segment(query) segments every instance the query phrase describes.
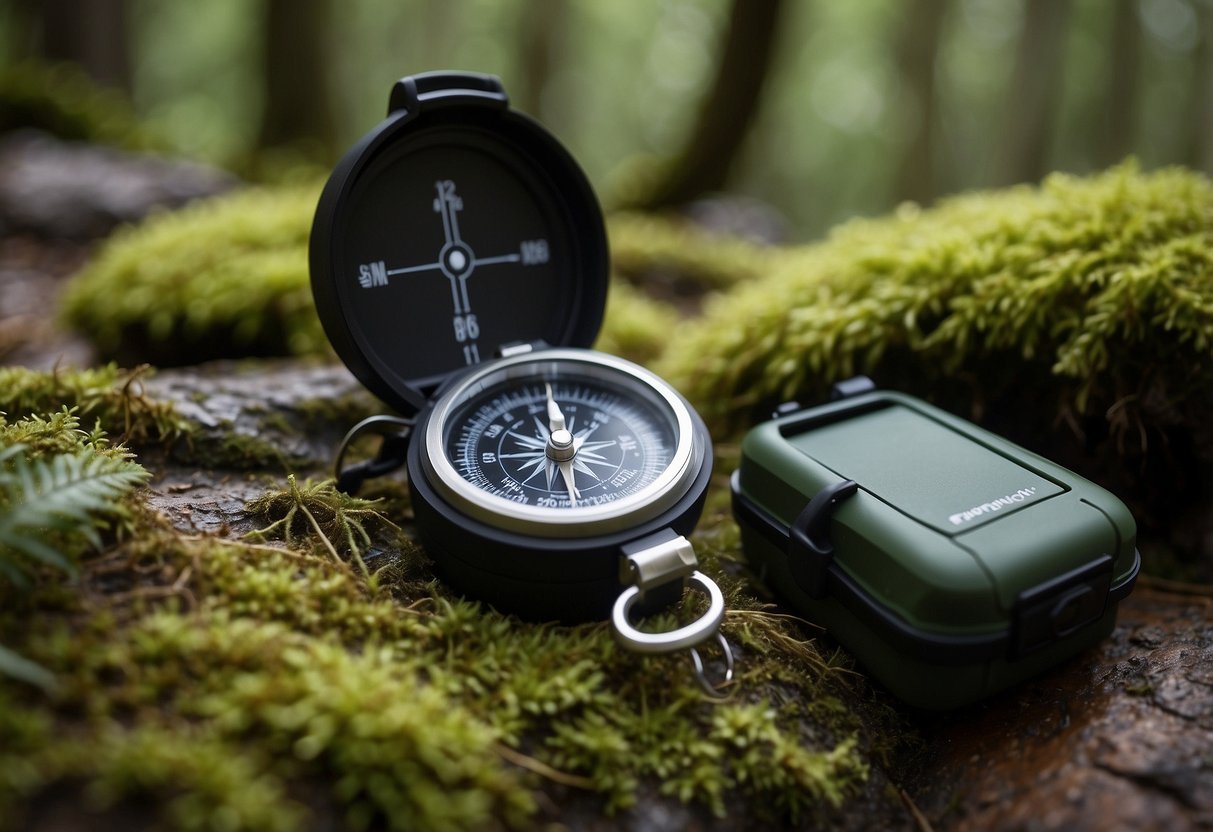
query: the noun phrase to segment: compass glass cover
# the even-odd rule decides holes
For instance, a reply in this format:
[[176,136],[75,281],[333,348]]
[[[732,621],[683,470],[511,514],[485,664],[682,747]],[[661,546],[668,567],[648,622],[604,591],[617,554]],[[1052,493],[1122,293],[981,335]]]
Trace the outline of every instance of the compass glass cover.
[[[678,425],[663,404],[606,379],[574,375],[558,375],[549,380],[504,380],[474,393],[453,410],[445,429],[445,454],[460,477],[485,493],[517,504],[558,510],[602,506],[639,494],[656,482],[671,464],[678,445]],[[552,433],[548,407],[548,391],[562,414],[573,448],[566,461],[549,450]]]

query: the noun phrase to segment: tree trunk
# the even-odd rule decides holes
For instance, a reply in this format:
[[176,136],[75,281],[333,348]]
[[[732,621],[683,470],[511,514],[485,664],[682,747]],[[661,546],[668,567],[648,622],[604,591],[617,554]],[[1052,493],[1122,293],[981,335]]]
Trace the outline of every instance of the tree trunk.
[[1133,149],[1137,119],[1138,88],[1140,71],[1141,27],[1137,12],[1138,4],[1132,0],[1116,0],[1113,5],[1113,19],[1111,36],[1108,46],[1103,103],[1102,131],[1096,146],[1098,167],[1106,167],[1122,160]]
[[264,36],[263,70],[265,97],[259,140],[260,147],[312,144],[322,153],[328,153],[335,146],[335,124],[325,68],[328,64],[327,32],[329,16],[329,0],[267,0]]
[[757,110],[773,58],[777,31],[783,0],[733,0],[721,56],[712,88],[706,96],[683,149],[672,162],[667,174],[639,207],[650,209],[681,205],[723,186]]
[[1192,80],[1189,86],[1190,105],[1188,109],[1189,116],[1188,133],[1184,150],[1184,163],[1196,170],[1201,170],[1208,174],[1213,174],[1213,146],[1210,142],[1210,137],[1213,133],[1213,13],[1205,4],[1196,4],[1194,8],[1200,30],[1200,38],[1192,59]]
[[80,65],[89,76],[100,84],[130,91],[131,87],[127,8],[126,0],[41,0],[41,57],[50,62],[72,62]]
[[1007,184],[1039,180],[1047,171],[1050,147],[1058,102],[1071,4],[1070,0],[1027,0],[1023,27],[1019,42],[1012,81],[1007,100],[1002,158],[1003,168],[1002,181]]
[[519,31],[516,38],[519,48],[517,64],[519,68],[520,82],[511,94],[512,103],[519,109],[545,122],[542,105],[543,92],[551,76],[553,67],[559,63],[563,45],[567,39],[569,7],[567,0],[530,0],[523,4],[519,12]]
[[897,175],[894,194],[897,201],[911,200],[924,204],[929,203],[936,194],[933,152],[937,100],[935,77],[935,66],[945,18],[950,5],[949,0],[915,0],[905,5],[896,43],[896,59],[904,91],[917,108],[917,121],[912,135],[904,150]]

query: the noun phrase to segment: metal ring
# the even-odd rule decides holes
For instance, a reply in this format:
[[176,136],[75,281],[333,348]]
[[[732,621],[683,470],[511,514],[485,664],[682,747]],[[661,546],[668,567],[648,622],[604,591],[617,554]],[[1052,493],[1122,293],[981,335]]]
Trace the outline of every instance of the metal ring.
[[[414,426],[414,420],[395,416],[381,414],[367,417],[356,424],[347,432],[341,441],[334,463],[334,479],[340,480],[343,469],[344,456],[354,440],[365,433],[373,432],[385,436],[393,434],[404,434]],[[377,429],[381,424],[393,426],[395,430]]]
[[712,637],[717,631],[724,614],[724,600],[721,591],[714,581],[699,571],[693,571],[687,580],[710,597],[709,609],[698,619],[683,627],[665,633],[647,633],[639,631],[630,623],[629,616],[631,608],[639,598],[641,591],[636,585],[626,588],[616,601],[612,613],[612,624],[617,639],[625,646],[637,652],[651,654],[670,652],[695,646]]
[[728,696],[720,689],[730,684],[734,676],[734,658],[730,647],[723,634],[718,631],[716,637],[725,659],[726,668],[723,680],[718,684],[714,684],[708,681],[704,672],[704,665],[697,649],[693,647],[689,650],[693,665],[695,677],[704,691],[710,696],[722,699]]

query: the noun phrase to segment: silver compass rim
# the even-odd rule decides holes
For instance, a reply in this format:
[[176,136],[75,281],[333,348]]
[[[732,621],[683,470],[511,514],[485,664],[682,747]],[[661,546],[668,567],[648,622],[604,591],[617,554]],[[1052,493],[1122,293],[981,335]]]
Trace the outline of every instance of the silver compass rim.
[[[646,369],[624,359],[588,350],[561,348],[523,354],[486,363],[443,394],[436,403],[425,430],[422,465],[430,484],[454,507],[473,518],[502,529],[544,537],[584,537],[624,530],[651,520],[672,507],[687,493],[699,472],[704,452],[696,437],[689,408],[668,383]],[[499,382],[524,378],[542,378],[546,367],[571,364],[585,377],[618,382],[621,374],[630,383],[650,392],[656,404],[667,407],[674,418],[678,439],[670,462],[657,479],[636,493],[603,505],[557,509],[519,504],[479,489],[461,476],[445,454],[444,430],[453,410],[471,395]]]

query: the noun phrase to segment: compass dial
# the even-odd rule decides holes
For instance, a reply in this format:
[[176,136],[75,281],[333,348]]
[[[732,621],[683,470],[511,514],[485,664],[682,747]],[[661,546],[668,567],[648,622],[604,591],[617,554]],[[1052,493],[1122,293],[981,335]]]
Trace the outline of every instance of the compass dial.
[[443,397],[427,427],[427,455],[434,481],[466,512],[499,525],[549,535],[606,530],[638,523],[662,511],[684,494],[703,454],[695,448],[686,405],[659,378],[621,359],[573,350],[547,351],[540,357],[521,356],[501,362],[472,376]]

